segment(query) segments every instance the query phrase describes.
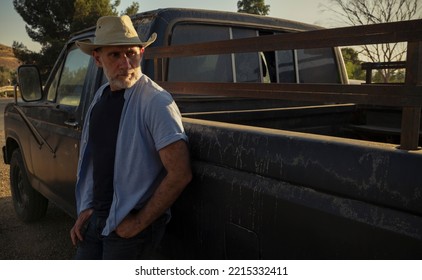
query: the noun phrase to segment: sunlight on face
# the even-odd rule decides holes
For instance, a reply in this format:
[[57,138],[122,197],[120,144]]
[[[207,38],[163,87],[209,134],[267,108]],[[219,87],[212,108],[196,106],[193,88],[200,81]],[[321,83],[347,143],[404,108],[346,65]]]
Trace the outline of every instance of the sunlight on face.
[[111,90],[127,89],[133,86],[141,76],[141,71],[140,64],[142,57],[143,49],[137,46],[130,47],[120,46],[114,47],[104,47],[98,50],[94,51],[94,57],[98,66],[103,68],[104,73],[108,80],[109,81]]

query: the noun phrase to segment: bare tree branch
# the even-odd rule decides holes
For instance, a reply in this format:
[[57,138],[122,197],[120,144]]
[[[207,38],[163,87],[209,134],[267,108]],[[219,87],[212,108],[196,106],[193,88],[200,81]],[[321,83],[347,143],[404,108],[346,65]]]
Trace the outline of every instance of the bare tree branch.
[[[330,5],[321,5],[325,10],[337,16],[340,21],[347,25],[359,25],[374,24],[408,20],[422,18],[421,8],[422,0],[356,0],[352,1],[346,0],[329,0]],[[386,62],[402,60],[406,53],[407,45],[403,43],[397,43],[393,44],[369,45],[361,46],[358,53],[362,55],[366,61],[377,62]],[[381,71],[384,82],[387,82],[389,78],[395,70],[393,69],[386,69]]]

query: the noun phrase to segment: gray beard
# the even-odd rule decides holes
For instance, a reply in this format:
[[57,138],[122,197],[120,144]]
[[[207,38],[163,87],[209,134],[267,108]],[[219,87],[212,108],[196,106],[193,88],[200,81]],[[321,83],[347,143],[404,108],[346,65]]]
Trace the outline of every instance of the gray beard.
[[104,73],[106,77],[109,82],[111,88],[118,89],[125,89],[130,88],[138,81],[142,74],[140,68],[141,67],[134,69],[134,73],[133,71],[131,78],[128,80],[123,81],[116,79],[110,78],[106,69],[103,69]]

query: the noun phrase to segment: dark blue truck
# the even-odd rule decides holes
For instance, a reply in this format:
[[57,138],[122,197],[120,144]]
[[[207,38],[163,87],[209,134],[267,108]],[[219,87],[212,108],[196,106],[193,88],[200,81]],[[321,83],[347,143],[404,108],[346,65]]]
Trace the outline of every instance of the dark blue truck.
[[[273,18],[236,13],[185,9],[164,9],[137,14],[132,19],[141,38],[145,39],[154,31],[159,38],[145,53],[142,70],[172,93],[184,117],[184,123],[190,142],[194,179],[172,208],[173,217],[162,245],[162,256],[166,258],[193,259],[420,259],[422,255],[422,155],[419,147],[420,85],[419,69],[421,64],[418,49],[422,25],[420,21],[398,24],[326,30],[311,25]],[[106,80],[101,70],[75,46],[75,41],[95,36],[93,27],[74,35],[63,50],[45,84],[41,84],[36,66],[20,66],[19,71],[19,97],[5,108],[5,134],[4,161],[10,165],[11,189],[16,213],[24,222],[36,221],[44,216],[49,200],[74,217],[75,213],[74,187],[83,119],[95,91]],[[402,40],[413,38],[408,52],[417,58],[415,63],[407,63],[406,85],[349,85],[339,47],[358,42]],[[407,128],[409,119],[415,120],[411,130]]]

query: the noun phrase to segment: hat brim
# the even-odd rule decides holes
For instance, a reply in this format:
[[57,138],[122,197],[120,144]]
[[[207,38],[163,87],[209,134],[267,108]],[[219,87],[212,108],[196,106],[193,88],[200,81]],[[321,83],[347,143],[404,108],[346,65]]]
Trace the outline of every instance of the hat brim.
[[80,41],[76,41],[76,44],[81,51],[89,55],[92,55],[92,53],[95,49],[103,47],[112,46],[134,46],[138,45],[144,47],[144,48],[154,43],[157,38],[157,34],[153,33],[148,40],[144,42],[140,41],[135,43],[133,42],[116,43],[108,44],[97,44],[93,43],[88,39],[89,40]]

